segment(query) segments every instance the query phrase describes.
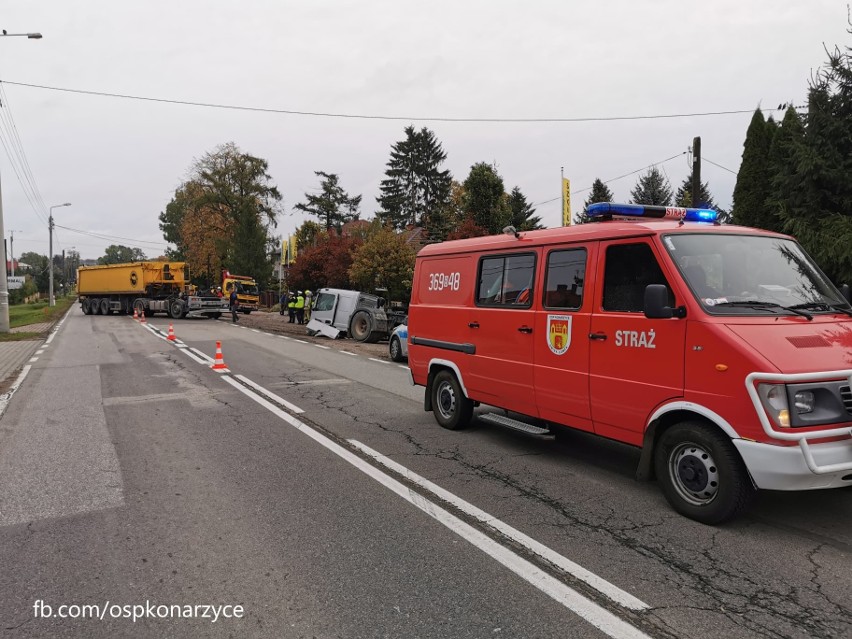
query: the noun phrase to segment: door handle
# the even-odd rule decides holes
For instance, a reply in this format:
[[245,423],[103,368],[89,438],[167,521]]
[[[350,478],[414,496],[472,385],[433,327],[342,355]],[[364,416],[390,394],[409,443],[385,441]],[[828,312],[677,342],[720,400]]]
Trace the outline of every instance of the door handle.
[[479,323],[474,321],[475,322],[469,322],[468,325],[471,328],[478,328],[480,327]]
[[533,328],[525,326],[522,326],[517,329],[520,332],[530,334],[533,332]]
[[589,339],[594,340],[604,341],[607,339],[607,335],[604,333],[599,332],[597,333],[590,333],[589,335]]

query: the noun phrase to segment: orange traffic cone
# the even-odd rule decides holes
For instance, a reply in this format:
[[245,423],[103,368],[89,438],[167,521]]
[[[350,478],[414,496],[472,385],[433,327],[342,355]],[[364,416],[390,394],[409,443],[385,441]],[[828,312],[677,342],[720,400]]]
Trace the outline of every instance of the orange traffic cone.
[[134,308],[133,313],[133,318],[134,320],[138,320],[138,316],[136,308]]
[[216,345],[216,349],[215,360],[213,365],[211,365],[211,368],[219,372],[229,372],[229,370],[225,364],[223,358],[221,347],[221,342],[217,340]]
[[139,320],[141,324],[146,324],[145,313],[144,311],[143,311],[139,313]]
[[176,337],[174,331],[172,323],[170,323],[169,326],[167,338],[168,341],[176,341]]

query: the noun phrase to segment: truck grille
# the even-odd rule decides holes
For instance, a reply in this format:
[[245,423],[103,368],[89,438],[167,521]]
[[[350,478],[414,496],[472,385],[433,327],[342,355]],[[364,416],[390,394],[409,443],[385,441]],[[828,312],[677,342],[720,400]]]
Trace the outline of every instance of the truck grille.
[[843,402],[844,406],[848,413],[852,414],[852,390],[849,385],[845,385],[840,387],[841,398]]

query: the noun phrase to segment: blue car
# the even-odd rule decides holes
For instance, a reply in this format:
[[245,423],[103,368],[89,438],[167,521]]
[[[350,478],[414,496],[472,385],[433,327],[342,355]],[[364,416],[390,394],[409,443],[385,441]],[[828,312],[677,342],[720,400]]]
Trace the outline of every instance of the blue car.
[[396,362],[401,362],[407,360],[408,354],[408,346],[407,342],[408,334],[407,324],[401,324],[392,331],[389,342],[389,355],[392,360]]

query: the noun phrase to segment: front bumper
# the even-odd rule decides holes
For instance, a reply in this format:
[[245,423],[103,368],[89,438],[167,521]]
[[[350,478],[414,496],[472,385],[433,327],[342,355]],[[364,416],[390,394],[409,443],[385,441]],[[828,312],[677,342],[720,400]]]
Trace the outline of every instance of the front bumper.
[[[807,445],[807,450],[818,467],[829,471],[817,473],[812,470],[806,458],[806,451],[800,446],[783,446],[738,439],[733,440],[756,486],[760,489],[790,491],[799,490],[836,488],[852,485],[852,471],[848,467],[852,459],[852,437],[839,441]],[[837,465],[839,470],[828,470]]]

